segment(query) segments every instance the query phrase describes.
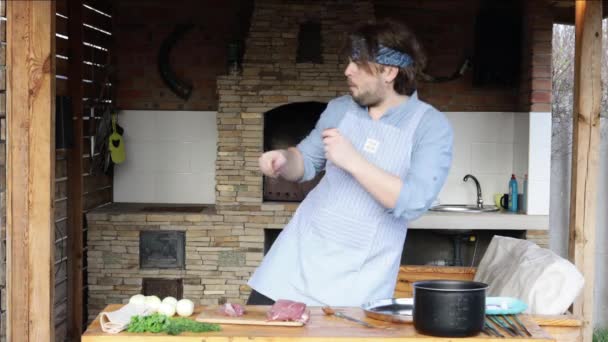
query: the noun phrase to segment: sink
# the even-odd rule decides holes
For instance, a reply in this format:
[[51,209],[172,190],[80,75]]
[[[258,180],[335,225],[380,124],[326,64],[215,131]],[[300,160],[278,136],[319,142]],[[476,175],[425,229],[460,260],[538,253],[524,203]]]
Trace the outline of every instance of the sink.
[[444,205],[439,205],[429,208],[430,211],[445,212],[449,212],[472,213],[495,212],[499,210],[499,208],[493,205],[485,205],[481,208],[479,208],[475,205],[453,204],[446,204]]

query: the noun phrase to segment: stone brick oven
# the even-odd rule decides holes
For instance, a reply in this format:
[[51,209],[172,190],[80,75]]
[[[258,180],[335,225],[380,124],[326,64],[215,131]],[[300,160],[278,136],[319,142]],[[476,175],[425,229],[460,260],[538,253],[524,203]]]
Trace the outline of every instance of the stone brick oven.
[[[298,102],[277,107],[263,114],[264,118],[264,141],[263,150],[267,151],[286,148],[297,145],[301,140],[305,138],[314,127],[320,116],[326,107],[326,103],[316,102]],[[315,178],[309,181],[300,183],[287,181],[281,178],[264,177],[263,188],[263,201],[302,201],[309,191],[313,189],[318,183],[324,174],[324,172],[320,172]]]
[[[339,55],[345,34],[356,24],[374,18],[374,9],[371,2],[334,0],[321,2],[291,1],[287,4],[280,1],[256,1],[244,57],[242,77],[226,76],[218,78],[218,91],[219,97],[218,122],[219,140],[217,162],[217,206],[241,206],[261,203],[263,190],[256,160],[263,149],[264,114],[284,104],[311,101],[325,102],[346,92],[343,61]],[[318,19],[321,28],[322,64],[296,63],[300,25]]]
[[[299,202],[264,201],[263,176],[258,171],[257,159],[264,148],[264,113],[283,105],[310,101],[325,102],[347,91],[343,74],[344,62],[339,55],[345,33],[358,23],[374,18],[374,8],[370,2],[353,0],[299,1],[256,0],[240,75],[221,76],[217,81],[219,100],[217,121],[218,133],[218,148],[216,166],[216,203],[194,213],[176,209],[159,212],[136,206],[111,206],[88,214],[88,268],[89,318],[93,318],[107,303],[124,301],[134,294],[141,292],[143,279],[183,280],[183,295],[202,304],[215,304],[227,301],[243,302],[251,292],[246,282],[263,257],[265,236],[269,236],[268,230],[284,228]],[[185,231],[185,268],[141,269],[140,264],[139,245],[140,231]],[[320,49],[322,63],[296,63],[298,50],[306,49],[298,39],[301,30],[302,26],[309,28],[320,27],[321,44]]]

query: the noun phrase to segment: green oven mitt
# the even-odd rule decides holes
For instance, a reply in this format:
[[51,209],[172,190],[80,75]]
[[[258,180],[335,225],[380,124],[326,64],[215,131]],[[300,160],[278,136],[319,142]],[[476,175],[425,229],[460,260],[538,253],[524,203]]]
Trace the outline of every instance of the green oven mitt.
[[109,137],[109,148],[112,161],[116,164],[122,163],[126,158],[124,143],[122,136],[118,133],[116,124],[117,118],[115,112],[112,116],[112,133]]

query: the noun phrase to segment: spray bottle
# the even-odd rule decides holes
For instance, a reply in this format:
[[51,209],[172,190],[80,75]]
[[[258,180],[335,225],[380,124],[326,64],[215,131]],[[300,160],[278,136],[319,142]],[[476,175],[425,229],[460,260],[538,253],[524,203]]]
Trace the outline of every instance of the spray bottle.
[[518,186],[516,178],[514,174],[513,173],[511,179],[509,182],[509,189],[508,206],[508,210],[512,212],[517,212],[518,208]]

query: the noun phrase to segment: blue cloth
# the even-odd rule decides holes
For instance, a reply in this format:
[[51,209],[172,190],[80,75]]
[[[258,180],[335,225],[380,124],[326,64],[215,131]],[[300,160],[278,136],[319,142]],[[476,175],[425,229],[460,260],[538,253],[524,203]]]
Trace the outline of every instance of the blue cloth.
[[[421,215],[429,208],[441,189],[448,174],[452,158],[452,151],[453,133],[450,123],[444,114],[433,108],[425,113],[420,122],[414,136],[414,144],[410,169],[407,175],[402,179],[403,184],[396,207],[386,209],[396,217],[402,217],[409,221],[413,220]],[[344,116],[346,109],[352,106],[353,100],[351,96],[347,95],[330,101],[315,127],[306,138],[301,141],[297,146],[303,157],[304,165],[304,174],[301,181],[311,180],[319,172],[324,169],[326,162],[322,134],[325,129],[337,127]],[[408,124],[407,116],[413,114],[417,107],[424,103],[415,94],[399,105],[388,110],[380,119],[385,123],[400,128]],[[357,115],[372,120],[368,113],[367,108],[356,105],[359,109]]]
[[[412,65],[414,62],[410,55],[406,53],[392,49],[392,48],[379,44],[377,53],[374,61],[379,64],[395,66],[402,68]],[[362,50],[366,48],[365,40],[361,38],[354,38],[353,43],[351,55],[351,59],[354,61],[360,60]]]
[[510,297],[486,297],[486,315],[508,315],[519,314],[523,312],[528,308],[527,304],[519,299]]
[[[325,164],[325,175],[298,207],[290,221],[281,233],[248,283],[255,290],[273,299],[284,298],[302,302],[308,305],[359,306],[364,303],[378,299],[389,298],[393,296],[407,231],[407,219],[393,215],[368,192],[353,176],[328,160]],[[361,115],[359,105],[352,101],[336,128],[368,161],[394,175],[405,178],[410,170],[416,130],[422,118],[432,107],[421,102],[412,113],[402,117],[398,128],[381,120],[370,120],[368,116]]]
[[408,54],[380,45],[375,61],[380,64],[396,66],[403,68],[409,66],[413,64],[413,60]]

